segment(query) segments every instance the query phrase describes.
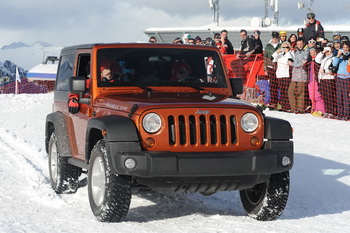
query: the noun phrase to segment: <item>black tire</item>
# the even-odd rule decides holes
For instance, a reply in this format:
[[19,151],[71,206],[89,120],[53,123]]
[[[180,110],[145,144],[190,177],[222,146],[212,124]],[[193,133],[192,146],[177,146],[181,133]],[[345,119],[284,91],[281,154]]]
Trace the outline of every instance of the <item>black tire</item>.
[[253,188],[240,191],[240,195],[242,204],[245,210],[249,216],[257,220],[264,221],[268,221],[273,220],[279,217],[283,212],[287,202],[289,194],[289,183],[290,179],[288,171],[282,173],[272,174],[270,178],[267,182],[260,184],[255,185]]
[[131,177],[117,175],[112,173],[108,162],[106,148],[104,140],[100,140],[95,145],[91,153],[91,157],[89,165],[88,178],[88,191],[90,206],[93,213],[100,222],[119,222],[124,219],[128,212],[131,200],[132,190],[132,186]]
[[55,133],[52,133],[49,143],[49,156],[48,160],[50,180],[52,187],[57,194],[65,194],[74,193],[77,191],[79,184],[79,177],[81,173],[81,168],[72,165],[67,163],[67,158],[61,157],[60,154],[60,150],[57,143],[57,139]]

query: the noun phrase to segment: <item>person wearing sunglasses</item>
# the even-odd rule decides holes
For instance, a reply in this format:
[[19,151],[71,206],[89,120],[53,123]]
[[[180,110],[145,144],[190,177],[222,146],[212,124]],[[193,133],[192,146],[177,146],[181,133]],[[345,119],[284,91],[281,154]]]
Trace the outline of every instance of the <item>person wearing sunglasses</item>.
[[293,58],[291,51],[291,46],[289,42],[283,42],[280,49],[277,49],[275,53],[273,55],[273,62],[277,62],[276,79],[277,77],[277,92],[279,88],[279,92],[280,94],[279,97],[279,101],[278,101],[281,106],[281,110],[286,111],[290,110],[290,106],[288,98],[288,89],[291,81],[290,72],[289,73],[291,62]]
[[315,38],[315,39],[319,38],[323,38],[325,37],[324,33],[324,29],[322,25],[321,26],[321,22],[315,19],[315,15],[313,12],[309,12],[308,14],[307,12],[307,18],[308,22],[304,31],[304,37],[303,35],[304,43],[307,43],[310,38]]

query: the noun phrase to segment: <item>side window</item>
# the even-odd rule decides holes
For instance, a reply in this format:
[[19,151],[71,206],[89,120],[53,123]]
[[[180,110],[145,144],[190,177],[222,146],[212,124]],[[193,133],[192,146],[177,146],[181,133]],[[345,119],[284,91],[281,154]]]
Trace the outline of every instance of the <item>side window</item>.
[[88,77],[89,79],[90,75],[90,54],[80,54],[78,58],[77,76],[81,76]]
[[61,91],[68,91],[69,79],[69,78],[73,76],[74,56],[75,58],[74,54],[69,54],[61,56],[58,70],[56,84],[56,90]]

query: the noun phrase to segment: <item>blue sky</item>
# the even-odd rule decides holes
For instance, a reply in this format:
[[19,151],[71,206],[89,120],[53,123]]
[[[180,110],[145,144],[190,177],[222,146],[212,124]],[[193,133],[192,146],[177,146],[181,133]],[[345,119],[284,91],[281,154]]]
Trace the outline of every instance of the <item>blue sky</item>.
[[[95,42],[111,42],[118,41],[123,42],[148,40],[143,30],[152,27],[168,27],[201,26],[211,24],[213,20],[213,13],[209,7],[208,0],[195,0],[191,1],[185,0],[168,1],[164,0],[101,0],[97,1],[89,0],[32,0],[28,1],[18,0],[12,0],[1,3],[0,40],[0,46],[20,41],[29,44],[42,40],[58,46],[65,46],[75,44]],[[245,0],[220,0],[220,26],[248,26],[252,17],[262,17],[264,13],[264,0],[249,1]],[[324,24],[333,24],[346,23],[350,25],[349,15],[350,11],[350,1],[344,0],[314,0],[313,8],[317,19]],[[280,0],[279,17],[280,26],[294,25],[303,26],[303,20],[307,12],[305,9],[301,10],[297,8],[297,0]],[[310,1],[298,0],[307,4]],[[274,15],[270,9],[270,18]]]

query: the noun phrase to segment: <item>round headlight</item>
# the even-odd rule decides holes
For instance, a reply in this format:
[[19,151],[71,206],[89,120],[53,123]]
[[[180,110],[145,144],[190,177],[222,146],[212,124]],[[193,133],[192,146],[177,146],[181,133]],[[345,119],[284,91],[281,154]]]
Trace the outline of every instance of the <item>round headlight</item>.
[[154,133],[158,131],[161,127],[162,122],[160,116],[158,114],[154,113],[150,113],[146,115],[145,116],[143,119],[143,128],[144,128],[146,132],[150,133]]
[[250,133],[256,130],[258,126],[259,121],[256,115],[252,113],[247,113],[243,115],[241,119],[241,126],[244,131]]

